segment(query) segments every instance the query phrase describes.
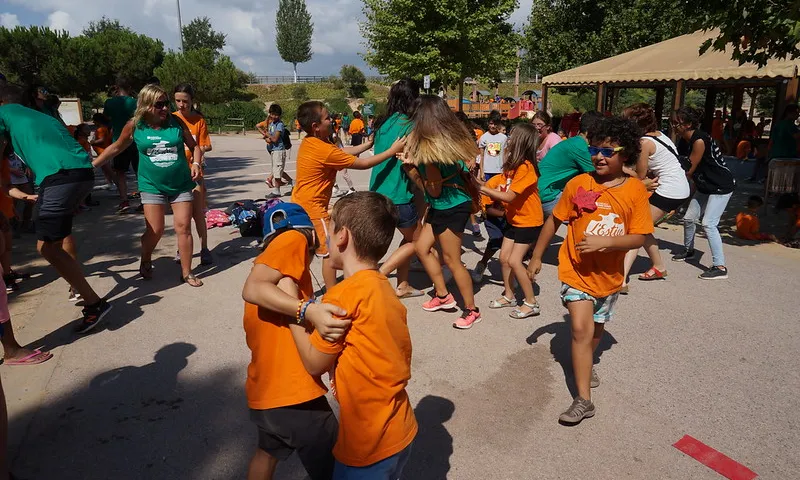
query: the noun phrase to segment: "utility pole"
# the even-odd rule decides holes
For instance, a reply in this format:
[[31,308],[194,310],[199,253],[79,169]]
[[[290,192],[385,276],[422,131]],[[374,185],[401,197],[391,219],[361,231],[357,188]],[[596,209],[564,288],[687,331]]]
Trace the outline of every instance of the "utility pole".
[[181,13],[180,8],[180,0],[176,0],[177,6],[177,15],[179,31],[181,52],[183,53],[184,51],[183,33],[182,30]]
[[514,95],[516,99],[519,99],[519,92],[520,72],[521,56],[521,52],[518,48],[517,51],[517,60],[518,58],[515,76],[515,93]]

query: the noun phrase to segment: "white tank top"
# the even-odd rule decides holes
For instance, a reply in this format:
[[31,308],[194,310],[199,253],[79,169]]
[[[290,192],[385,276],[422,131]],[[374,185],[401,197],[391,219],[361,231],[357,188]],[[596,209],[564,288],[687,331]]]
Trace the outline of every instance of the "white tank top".
[[[644,136],[643,138],[648,140],[655,145],[655,153],[649,157],[648,169],[659,178],[659,185],[655,192],[660,196],[671,199],[684,199],[689,197],[690,193],[690,187],[685,172],[681,166],[678,158],[663,145],[650,136]],[[677,149],[671,139],[658,131],[658,139],[671,147],[677,153]]]

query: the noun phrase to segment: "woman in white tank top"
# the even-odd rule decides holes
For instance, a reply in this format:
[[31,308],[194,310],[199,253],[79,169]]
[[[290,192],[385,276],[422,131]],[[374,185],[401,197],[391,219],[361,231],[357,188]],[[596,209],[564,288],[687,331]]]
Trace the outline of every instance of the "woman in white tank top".
[[[657,187],[649,199],[651,213],[654,223],[658,223],[665,215],[681,206],[690,196],[690,186],[677,154],[677,149],[670,138],[660,132],[654,111],[649,104],[643,103],[633,105],[625,109],[623,116],[636,122],[646,133],[641,140],[642,151],[636,166],[636,175],[643,180],[648,177],[653,178]],[[651,268],[637,278],[644,281],[663,279],[667,276],[666,268],[658,248],[657,239],[651,234],[646,236],[644,247],[652,263]],[[628,274],[638,254],[638,249],[628,251],[624,263],[624,284],[620,293],[626,294],[628,290]]]

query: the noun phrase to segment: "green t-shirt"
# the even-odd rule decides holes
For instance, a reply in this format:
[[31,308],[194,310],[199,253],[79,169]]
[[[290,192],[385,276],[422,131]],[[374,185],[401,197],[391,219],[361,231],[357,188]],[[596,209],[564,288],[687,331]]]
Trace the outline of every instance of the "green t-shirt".
[[798,156],[797,147],[797,140],[794,136],[800,131],[793,121],[787,119],[779,121],[772,129],[770,137],[773,143],[770,153],[770,158],[795,158]]
[[[460,169],[467,173],[468,169],[464,161],[454,165],[438,165],[443,180],[444,180],[440,196],[436,198],[431,197],[426,191],[425,196],[432,209],[439,210],[444,210],[453,208],[466,202],[471,202],[472,199],[465,189],[454,187],[448,187],[447,184],[454,184],[464,186],[464,182],[460,175],[456,174]],[[424,164],[419,166],[420,175],[426,180],[426,167]]]
[[125,96],[115,96],[107,100],[104,105],[104,113],[110,120],[112,135],[112,141],[116,141],[119,137],[123,129],[127,123],[134,115],[137,105],[137,101],[133,97]]
[[51,116],[18,104],[7,104],[0,107],[0,134],[8,138],[12,145],[16,154],[20,156],[35,175],[35,184],[39,185],[45,178],[63,169],[92,168],[91,159],[83,148],[57,119]]
[[175,195],[190,191],[195,187],[185,154],[183,130],[174,116],[170,115],[164,127],[159,129],[152,128],[142,121],[135,128],[133,137],[139,154],[138,185],[141,192],[156,194]]
[[595,171],[588,149],[588,143],[583,137],[579,135],[560,142],[553,146],[539,163],[540,176],[538,181],[540,198],[543,203],[551,202],[563,191],[568,181],[580,174]]
[[[402,163],[394,155],[372,169],[369,189],[385,196],[397,205],[410,203],[414,197],[411,187],[411,181],[402,169]],[[411,130],[413,126],[406,115],[395,113],[384,122],[375,134],[374,151],[376,155],[387,151],[397,139],[407,135]]]

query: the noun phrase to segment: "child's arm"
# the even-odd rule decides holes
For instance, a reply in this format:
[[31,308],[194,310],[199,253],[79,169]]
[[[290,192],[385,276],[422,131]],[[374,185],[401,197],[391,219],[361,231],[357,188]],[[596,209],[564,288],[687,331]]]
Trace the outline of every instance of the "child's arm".
[[370,149],[374,145],[374,141],[370,140],[361,144],[362,145],[345,147],[341,148],[345,153],[352,155],[357,156],[366,151]]
[[369,169],[396,155],[404,149],[406,142],[405,136],[396,140],[389,149],[382,153],[366,158],[357,158],[354,164],[348,168],[359,170],[364,170]]
[[129,121],[124,127],[118,140],[113,143],[104,150],[102,154],[101,154],[92,161],[92,167],[99,167],[115,157],[129,147],[133,142],[134,125],[133,121]]
[[481,149],[480,156],[479,174],[478,177],[480,181],[484,181],[485,177],[484,169],[485,157],[485,148]]
[[[294,320],[297,312],[298,299],[287,294],[277,286],[284,276],[278,271],[266,265],[256,264],[252,269],[245,283],[242,293],[242,298],[247,302],[289,317]],[[350,320],[338,318],[347,315],[347,312],[334,305],[322,303],[313,303],[308,306],[305,317],[307,321],[313,325],[324,339],[332,342],[337,340],[343,336],[350,324]]]
[[576,249],[582,253],[605,252],[611,250],[632,250],[640,248],[644,245],[645,235],[637,234],[630,234],[619,236],[609,236],[585,235],[584,239],[576,244]]
[[501,191],[490,188],[487,188],[484,184],[480,188],[480,192],[484,195],[495,201],[500,201],[505,203],[509,203],[513,201],[517,198],[518,194],[510,189],[506,191]]
[[543,255],[560,225],[561,225],[562,221],[558,219],[553,215],[550,215],[544,224],[540,233],[530,261],[527,270],[528,275],[531,280],[535,280],[535,276],[541,271],[542,261]]
[[275,128],[275,133],[269,137],[270,144],[271,143],[277,143],[283,133],[283,127],[279,128],[281,129]]

